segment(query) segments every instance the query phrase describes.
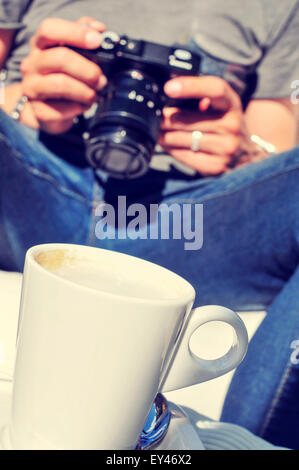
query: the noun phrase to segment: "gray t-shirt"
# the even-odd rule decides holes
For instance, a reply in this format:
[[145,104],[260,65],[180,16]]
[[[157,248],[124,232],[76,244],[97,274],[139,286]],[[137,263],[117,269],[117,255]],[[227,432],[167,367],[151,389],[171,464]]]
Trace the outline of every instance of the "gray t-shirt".
[[91,16],[104,22],[108,29],[127,34],[133,37],[169,44],[176,42],[185,43],[192,37],[202,49],[214,57],[243,65],[256,65],[259,78],[254,97],[265,98],[286,97],[290,95],[292,81],[299,78],[299,49],[297,45],[299,26],[299,0],[183,0],[83,0],[0,0],[0,28],[8,28],[17,30],[13,47],[6,63],[8,84],[21,79],[19,67],[21,62],[29,52],[29,40],[43,19],[49,17],[59,17],[75,21],[82,16]]

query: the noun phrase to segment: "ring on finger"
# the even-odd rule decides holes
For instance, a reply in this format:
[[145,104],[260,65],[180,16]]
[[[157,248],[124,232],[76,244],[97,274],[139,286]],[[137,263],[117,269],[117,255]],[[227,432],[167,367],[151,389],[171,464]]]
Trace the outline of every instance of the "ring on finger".
[[200,144],[203,134],[201,131],[193,131],[192,134],[191,147],[190,147],[192,151],[197,152],[200,148]]

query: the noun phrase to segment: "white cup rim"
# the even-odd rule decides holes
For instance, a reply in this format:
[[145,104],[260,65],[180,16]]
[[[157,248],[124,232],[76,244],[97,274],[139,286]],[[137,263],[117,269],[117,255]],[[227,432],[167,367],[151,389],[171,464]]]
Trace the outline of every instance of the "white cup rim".
[[[95,295],[103,296],[124,301],[130,301],[134,303],[171,306],[185,305],[191,302],[193,303],[195,298],[195,291],[192,285],[182,277],[172,271],[157,264],[134,256],[111,250],[95,247],[83,245],[63,243],[47,243],[33,246],[27,250],[26,257],[26,262],[28,261],[34,264],[34,268],[53,279],[59,279],[60,282],[68,286],[76,286],[76,289],[87,292],[91,292]],[[165,298],[135,297],[131,295],[118,294],[113,292],[109,292],[84,285],[72,280],[70,280],[61,276],[39,264],[35,258],[38,253],[58,249],[69,250],[73,249],[71,248],[87,252],[95,250],[105,252],[105,254],[110,253],[115,256],[119,256],[128,260],[133,260],[145,264],[154,269],[158,269],[174,280],[181,283],[187,292],[174,298]]]

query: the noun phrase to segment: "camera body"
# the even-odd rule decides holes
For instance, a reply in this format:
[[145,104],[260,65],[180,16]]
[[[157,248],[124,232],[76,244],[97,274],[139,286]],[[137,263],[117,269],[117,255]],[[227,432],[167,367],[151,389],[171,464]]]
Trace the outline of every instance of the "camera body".
[[164,84],[171,78],[181,75],[197,76],[202,74],[202,56],[186,48],[180,47],[171,47],[147,41],[131,39],[124,35],[120,36],[114,32],[104,32],[101,45],[97,50],[72,49],[98,64],[108,79],[108,84],[99,95],[99,102],[95,113],[89,125],[86,142],[86,158],[93,167],[107,172],[110,176],[118,178],[138,178],[147,172],[152,157],[159,133],[163,106],[174,106],[198,110],[198,100],[170,100],[163,91]]
[[94,50],[76,49],[91,60],[100,65],[105,75],[110,76],[115,71],[120,71],[121,69],[136,68],[140,70],[148,70],[154,75],[159,74],[164,82],[169,79],[172,73],[178,75],[198,75],[200,64],[200,56],[193,53],[190,50],[177,47],[170,47],[156,43],[141,40],[131,39],[124,35],[120,36],[117,33],[109,31],[102,33],[102,42],[99,48]]

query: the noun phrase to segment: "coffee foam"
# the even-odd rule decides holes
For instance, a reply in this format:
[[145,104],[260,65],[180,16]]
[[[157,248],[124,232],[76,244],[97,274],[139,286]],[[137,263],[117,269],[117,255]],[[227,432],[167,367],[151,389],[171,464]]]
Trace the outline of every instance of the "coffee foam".
[[57,249],[41,252],[34,257],[35,261],[46,269],[50,271],[55,271],[60,269],[66,266],[70,267],[75,265],[74,264],[77,260],[74,254],[72,255],[69,250]]
[[36,262],[44,268],[60,277],[80,285],[97,290],[125,296],[144,298],[169,299],[177,298],[184,294],[181,288],[170,282],[161,271],[158,279],[153,271],[149,277],[146,272],[142,273],[137,269],[134,274],[134,263],[131,270],[124,270],[119,268],[119,258],[109,258],[109,263],[101,264],[79,255],[76,250],[64,249],[54,249],[38,253],[34,258]]

